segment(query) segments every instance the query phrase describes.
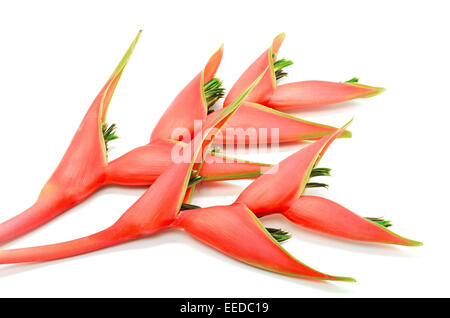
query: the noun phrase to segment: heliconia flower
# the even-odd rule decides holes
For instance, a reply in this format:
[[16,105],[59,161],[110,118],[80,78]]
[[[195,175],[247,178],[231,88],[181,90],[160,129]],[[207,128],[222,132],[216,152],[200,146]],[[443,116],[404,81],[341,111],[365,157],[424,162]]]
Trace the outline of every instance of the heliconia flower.
[[342,206],[330,200],[320,197],[303,195],[286,211],[282,214],[293,222],[307,228],[324,233],[349,239],[361,241],[386,243],[413,246],[418,246],[423,243],[404,238],[386,229],[391,223],[380,218],[367,218],[361,217]]
[[321,81],[307,81],[284,84],[277,86],[277,80],[287,75],[284,68],[294,63],[285,59],[277,60],[278,51],[285,37],[284,32],[275,38],[271,46],[261,55],[248,68],[235,83],[226,97],[224,103],[224,107],[237,96],[257,75],[259,70],[269,66],[271,71],[263,80],[251,95],[247,99],[247,101],[257,103],[280,110],[296,109],[308,107],[328,105],[342,102],[358,98],[363,98],[375,96],[384,91],[384,88],[365,85],[358,83],[358,79],[354,78],[344,83],[340,83]]
[[115,138],[114,126],[110,127],[106,124],[106,112],[116,86],[140,36],[140,31],[115,70],[88,110],[60,163],[50,178],[44,186],[35,204],[24,212],[0,224],[0,243],[6,242],[32,230],[82,201],[104,184],[107,164],[106,147],[107,142]]
[[346,281],[355,281],[353,278],[332,276],[317,271],[307,266],[296,259],[283,249],[279,244],[263,226],[258,219],[244,204],[237,203],[229,206],[219,206],[207,208],[182,211],[171,226],[181,228],[197,239],[231,257],[248,264],[257,267],[282,274],[296,277],[312,279]]
[[303,196],[304,192],[312,173],[326,150],[332,142],[348,125],[348,124],[336,132],[308,145],[273,167],[247,187],[235,202],[245,204],[258,218],[269,214],[281,213],[295,223],[311,229],[356,240],[373,242],[388,243],[412,246],[422,245],[421,243],[401,237],[385,228],[390,224],[381,219],[360,217],[334,202],[317,197]]
[[127,241],[147,236],[168,227],[175,219],[180,210],[191,176],[197,158],[202,155],[205,148],[209,146],[211,135],[218,133],[211,128],[221,128],[226,121],[236,110],[240,105],[242,101],[251,91],[261,78],[260,76],[247,90],[217,116],[211,127],[200,139],[199,146],[192,142],[181,150],[188,151],[191,161],[187,162],[172,163],[153,184],[113,225],[102,231],[86,237],[66,242],[36,247],[6,250],[0,250],[0,264],[44,261],[68,257],[89,252]]
[[[232,145],[239,144],[258,145],[276,143],[291,142],[305,140],[316,140],[337,130],[337,128],[304,120],[259,104],[249,102],[245,102],[236,113],[228,122],[222,131],[223,133],[217,135],[215,141],[218,144],[227,144]],[[351,132],[346,130],[340,137],[351,137]],[[214,112],[208,115],[207,122],[214,114]]]

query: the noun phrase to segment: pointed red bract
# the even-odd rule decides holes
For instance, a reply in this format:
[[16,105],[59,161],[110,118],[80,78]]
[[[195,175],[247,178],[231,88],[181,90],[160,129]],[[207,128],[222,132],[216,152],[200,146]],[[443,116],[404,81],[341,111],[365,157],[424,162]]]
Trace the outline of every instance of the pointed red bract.
[[[221,133],[216,136],[215,143],[233,145],[237,144],[258,145],[306,140],[316,140],[337,130],[337,128],[308,121],[280,112],[256,103],[245,102],[224,127]],[[339,137],[351,137],[350,131],[346,131]],[[217,111],[208,115],[207,122],[208,122]]]
[[201,121],[206,119],[207,111],[207,107],[203,91],[203,85],[209,81],[215,74],[220,63],[223,53],[223,47],[221,47],[210,59],[203,70],[179,93],[160,119],[153,130],[151,137],[151,142],[159,140],[164,140],[177,138],[180,136],[173,136],[175,129],[180,128],[187,129],[193,136],[194,130],[194,121],[199,120]]
[[263,104],[268,101],[273,92],[276,87],[276,84],[274,75],[273,62],[284,39],[285,35],[283,32],[273,40],[271,47],[266,50],[256,61],[251,64],[235,83],[225,98],[223,106],[227,106],[232,101],[260,75],[266,68],[270,69],[258,85],[246,99],[246,101]]
[[270,169],[271,165],[267,164],[251,162],[234,158],[224,156],[220,154],[210,154],[206,157],[205,161],[200,170],[199,175],[203,177],[205,181],[243,179],[250,179],[258,177],[265,172]]
[[106,182],[108,184],[133,185],[150,185],[172,164],[171,153],[174,146],[174,142],[159,140],[134,149],[122,156],[112,161],[108,164]]
[[257,179],[242,192],[236,201],[243,203],[252,211],[259,216],[271,213],[282,212],[288,209],[298,198],[303,192],[312,169],[320,159],[321,154],[329,145],[334,140],[345,130],[347,125],[330,135],[323,137],[319,140],[308,145],[279,163]]
[[[105,184],[116,184],[132,186],[149,185],[153,183],[172,163],[172,151],[175,144],[173,141],[166,141],[160,140],[144,146],[136,148],[124,155],[110,162],[107,167],[106,179]],[[222,180],[248,178],[254,178],[259,176],[262,172],[266,171],[269,165],[260,163],[255,163],[232,158],[217,154],[208,154],[199,175],[204,177],[203,181],[214,180]]]
[[342,206],[330,200],[315,196],[301,196],[289,209],[283,213],[288,219],[297,224],[310,229],[324,233],[349,239],[361,241],[385,243],[413,246],[421,245],[420,242],[415,241],[404,238],[388,230],[382,226],[365,218],[361,217]]
[[36,247],[7,250],[0,250],[0,264],[19,263],[26,262],[45,261],[73,256],[93,251],[141,237],[150,235],[169,226],[173,222],[181,204],[180,199],[184,196],[186,179],[189,177],[191,167],[190,163],[181,163],[179,164],[174,164],[166,170],[162,176],[156,180],[154,184],[145,192],[141,198],[126,211],[115,224],[103,231],[86,237],[66,242]]
[[107,161],[105,147],[105,141],[103,140],[102,127],[105,121],[106,111],[116,86],[129,59],[140,36],[140,31],[104,87],[97,96],[87,112],[70,144],[58,166],[43,188],[37,201],[32,207],[20,214],[0,224],[0,244],[6,242],[24,234],[41,225],[87,198],[104,184]]
[[234,84],[224,101],[224,105],[226,105],[255,78],[260,71],[266,67],[270,67],[271,72],[267,73],[265,77],[254,91],[247,99],[248,102],[253,102],[279,110],[295,109],[333,104],[358,98],[363,98],[375,96],[384,91],[384,88],[371,86],[360,84],[356,81],[340,83],[321,81],[306,81],[290,83],[277,86],[277,78],[274,64],[277,60],[278,51],[284,39],[285,34],[279,34],[273,41],[272,45],[257,59],[253,62]]
[[[73,256],[89,252],[141,237],[150,235],[169,226],[174,220],[179,210],[184,197],[193,166],[191,162],[182,162],[171,164],[154,183],[119,219],[115,224],[105,230],[87,237],[61,243],[35,247],[0,251],[0,264],[17,263],[35,261],[44,261]],[[182,151],[190,151],[190,144],[188,147],[184,147]],[[192,153],[191,158],[195,158],[195,153]]]
[[271,96],[266,105],[279,110],[287,110],[329,105],[347,101],[359,98],[371,97],[381,93],[384,89],[377,87],[366,86],[356,83],[345,83],[321,81],[301,81],[279,85]]
[[305,278],[349,281],[354,281],[350,278],[331,276],[317,271],[305,265],[286,252],[269,234],[250,210],[242,204],[234,204],[230,206],[221,206],[199,209],[182,211],[172,226],[181,228],[197,239],[229,256],[253,266],[286,275]]

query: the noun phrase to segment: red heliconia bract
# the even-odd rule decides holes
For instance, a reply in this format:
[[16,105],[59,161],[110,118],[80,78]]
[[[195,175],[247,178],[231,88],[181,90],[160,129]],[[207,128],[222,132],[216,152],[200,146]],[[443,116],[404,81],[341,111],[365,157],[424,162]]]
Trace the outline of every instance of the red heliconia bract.
[[181,203],[179,198],[183,196],[190,172],[190,163],[174,164],[166,170],[144,194],[113,225],[102,231],[86,237],[66,242],[36,247],[5,250],[0,250],[0,263],[4,264],[45,261],[68,257],[86,253],[149,235],[168,227],[172,222],[179,210]]
[[[231,145],[240,144],[257,145],[301,141],[302,140],[316,140],[337,130],[337,128],[308,121],[298,118],[259,104],[249,102],[245,102],[231,119],[227,123],[222,132],[216,136],[215,143]],[[339,137],[351,137],[351,131],[346,131]],[[214,114],[214,113],[208,114],[207,123]]]
[[384,88],[359,84],[357,80],[341,83],[322,81],[306,81],[284,84],[277,86],[276,66],[278,51],[284,39],[285,35],[283,32],[274,39],[272,45],[251,64],[235,83],[226,97],[223,105],[225,106],[237,96],[255,77],[258,73],[258,70],[270,67],[271,72],[264,78],[252,94],[247,99],[248,102],[258,103],[279,110],[297,109],[302,108],[320,106],[333,104],[358,98],[363,98],[375,96],[384,91]]
[[269,100],[265,105],[269,107],[284,111],[285,110],[297,109],[329,105],[343,102],[359,98],[366,98],[375,96],[384,91],[384,88],[377,87],[373,87],[357,83],[317,81],[302,81],[292,83],[282,84],[277,87]]
[[281,213],[293,222],[311,229],[330,234],[355,240],[413,246],[421,245],[421,243],[401,237],[373,221],[360,217],[334,202],[318,197],[303,196],[304,191],[312,170],[320,160],[326,150],[339,134],[343,132],[348,123],[340,130],[315,142],[310,144],[279,163],[253,182],[241,193],[236,202],[244,204],[257,216],[261,217],[275,213]]
[[106,112],[115,88],[140,36],[140,31],[113,73],[88,110],[60,163],[50,178],[44,186],[35,204],[24,212],[0,224],[0,243],[6,242],[30,231],[84,200],[105,183],[107,162],[105,141],[102,132],[102,126],[105,122]]
[[228,206],[218,206],[206,208],[182,211],[172,225],[183,229],[197,239],[223,253],[243,262],[253,266],[286,275],[303,278],[345,281],[354,281],[354,279],[347,277],[340,277],[328,275],[317,271],[305,265],[293,257],[282,248],[277,241],[272,238],[252,212],[243,204],[238,203]]
[[265,76],[249,97],[247,97],[246,101],[262,104],[264,104],[268,102],[273,93],[276,88],[276,81],[274,67],[273,63],[276,58],[279,49],[284,39],[285,35],[284,33],[279,35],[273,40],[272,45],[259,56],[247,69],[239,78],[232,87],[229,92],[224,101],[224,106],[227,106],[235,97],[239,95],[242,90],[252,82],[255,77],[259,75],[261,71],[269,67],[270,71]]
[[414,246],[422,245],[423,243],[404,238],[390,231],[383,226],[367,218],[362,217],[354,213],[342,206],[330,200],[321,197],[304,195],[299,198],[288,210],[283,212],[283,215],[293,222],[306,228],[328,234],[353,240]]
[[[211,80],[214,76],[220,64],[223,54],[223,45],[220,48],[210,59],[203,70],[180,92],[160,119],[153,130],[151,137],[151,141],[172,139],[176,138],[173,135],[175,129],[180,128],[187,129],[193,137],[194,131],[194,120],[202,121],[206,119],[207,111],[207,105],[204,93],[204,84]],[[251,84],[250,82],[246,88]],[[258,77],[256,76],[254,80]]]
[[[153,183],[172,163],[172,151],[176,142],[172,140],[158,140],[147,145],[136,148],[124,155],[110,162],[107,167],[106,184],[115,184],[131,186],[148,185]],[[254,178],[259,176],[271,166],[267,164],[251,162],[224,156],[218,153],[209,153],[199,174],[203,177],[202,181],[224,180]]]
[[322,153],[336,137],[346,129],[344,127],[336,132],[308,145],[282,161],[278,165],[274,166],[263,175],[258,178],[241,193],[236,202],[240,202],[246,205],[257,215],[281,212],[288,209],[300,196],[303,192],[312,170],[318,162]]

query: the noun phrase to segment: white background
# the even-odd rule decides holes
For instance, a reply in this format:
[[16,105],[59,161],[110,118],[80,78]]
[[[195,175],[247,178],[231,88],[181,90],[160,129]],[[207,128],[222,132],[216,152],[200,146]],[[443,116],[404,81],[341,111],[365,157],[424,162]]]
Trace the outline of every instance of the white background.
[[[0,134],[1,138],[0,175],[0,221],[8,219],[31,205],[62,156],[85,112],[140,28],[144,32],[112,100],[108,121],[118,123],[120,139],[112,143],[111,160],[135,147],[147,143],[153,126],[180,89],[201,69],[211,54],[224,42],[225,56],[218,74],[228,89],[247,66],[264,51],[279,32],[288,32],[279,56],[295,60],[286,82],[312,79],[342,81],[358,75],[362,83],[387,87],[386,92],[375,98],[346,103],[332,107],[293,113],[304,118],[338,126],[354,116],[352,139],[336,140],[320,165],[333,168],[333,176],[327,179],[331,189],[308,191],[334,200],[364,216],[384,216],[393,222],[393,230],[404,236],[425,242],[423,247],[403,247],[356,243],[303,230],[279,216],[266,218],[263,223],[286,228],[295,236],[283,246],[305,263],[327,273],[355,277],[358,283],[316,283],[269,273],[235,261],[198,242],[181,231],[168,231],[155,236],[79,257],[39,264],[0,266],[0,296],[46,296],[229,297],[352,297],[450,296],[448,269],[450,265],[448,250],[450,215],[449,207],[448,162],[449,81],[448,8],[445,1],[259,1],[79,1],[71,3],[58,1],[0,1]],[[68,240],[90,234],[109,226],[144,192],[145,188],[108,187],[45,226],[3,247],[24,247]],[[193,202],[204,206],[231,203],[248,182],[236,182],[200,186]],[[279,152],[262,156],[244,155],[240,157],[276,163],[300,147],[292,143]]]

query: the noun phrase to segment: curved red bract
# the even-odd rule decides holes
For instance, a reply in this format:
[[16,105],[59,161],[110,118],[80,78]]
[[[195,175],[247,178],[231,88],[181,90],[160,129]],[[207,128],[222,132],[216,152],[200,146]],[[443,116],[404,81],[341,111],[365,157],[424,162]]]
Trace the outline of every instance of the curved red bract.
[[113,74],[92,103],[76,132],[69,146],[57,167],[43,188],[37,201],[33,206],[20,214],[0,224],[0,243],[4,243],[20,236],[47,222],[58,215],[74,206],[88,197],[105,183],[107,161],[105,155],[105,148],[101,126],[105,118],[106,110],[119,79],[140,36],[139,32]]
[[[132,186],[147,185],[151,184],[173,163],[172,154],[172,150],[175,144],[173,141],[166,141],[160,140],[141,147],[136,148],[124,155],[110,162],[107,167],[106,172],[106,184],[116,184]],[[205,178],[204,181],[215,180],[224,180],[242,178],[256,178],[263,172],[267,170],[268,164],[256,163],[250,162],[228,157],[218,154],[212,154],[208,153],[199,175]]]
[[319,140],[308,145],[282,161],[252,183],[241,193],[236,202],[244,203],[251,210],[258,215],[285,211],[294,203],[303,192],[313,166],[317,163],[319,155],[323,149],[339,136],[346,129],[344,127],[330,135],[323,137]]
[[413,241],[402,237],[388,230],[384,227],[357,215],[344,207],[330,200],[315,196],[302,196],[286,211],[282,213],[291,221],[306,228],[328,234],[353,240],[414,246],[421,245],[419,242]]
[[247,99],[247,101],[256,103],[282,111],[287,110],[321,106],[334,104],[359,98],[373,97],[384,91],[384,88],[365,85],[360,84],[356,82],[348,83],[344,83],[324,81],[303,81],[277,85],[274,69],[274,63],[277,59],[278,51],[285,37],[284,33],[277,36],[273,41],[271,46],[265,51],[250,65],[233,85],[224,102],[225,106],[260,74],[261,70],[269,66],[271,70]]
[[279,110],[287,110],[314,107],[334,104],[352,100],[358,98],[362,98],[376,95],[380,92],[380,88],[368,86],[362,86],[350,83],[345,83],[321,81],[301,81],[279,85],[266,103],[267,106]]
[[260,83],[246,99],[246,101],[264,104],[268,101],[273,92],[276,87],[276,84],[274,76],[272,53],[276,56],[285,36],[284,34],[280,34],[273,40],[272,45],[253,62],[234,84],[227,95],[223,103],[224,107],[228,105],[232,101],[246,88],[268,67],[270,68],[270,72],[266,73]]
[[334,280],[352,280],[347,278],[332,276],[317,271],[307,266],[296,259],[288,253],[266,232],[261,224],[249,209],[244,204],[234,204],[230,206],[218,206],[200,209],[182,211],[172,226],[181,228],[200,241],[212,247],[229,256],[253,266],[291,276],[306,278]]
[[[337,128],[308,121],[280,112],[256,103],[245,102],[231,119],[224,126],[222,133],[216,135],[215,144],[234,145],[238,144],[257,145],[261,145],[275,143],[295,142],[305,140],[316,140],[337,130]],[[208,115],[207,124],[219,110]],[[347,131],[341,137],[347,137],[351,136],[351,132]]]
[[211,79],[217,71],[223,55],[223,47],[221,47],[209,60],[204,69],[198,74],[191,81],[176,97],[162,116],[154,128],[152,132],[150,141],[175,139],[180,136],[171,136],[176,128],[183,128],[188,130],[192,136],[194,132],[194,121],[205,121],[207,114],[207,106],[203,94],[203,85]]

